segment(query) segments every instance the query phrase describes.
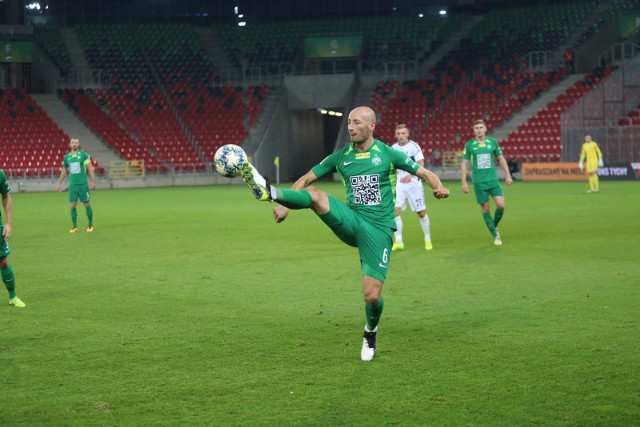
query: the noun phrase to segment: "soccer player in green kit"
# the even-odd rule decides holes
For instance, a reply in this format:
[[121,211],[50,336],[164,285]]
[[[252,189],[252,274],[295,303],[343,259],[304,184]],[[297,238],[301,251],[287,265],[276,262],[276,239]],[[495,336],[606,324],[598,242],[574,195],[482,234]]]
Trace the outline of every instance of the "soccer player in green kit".
[[[502,245],[502,241],[497,227],[504,213],[505,203],[504,192],[499,182],[494,161],[494,155],[505,173],[505,181],[508,185],[512,185],[512,178],[509,171],[508,165],[496,140],[486,135],[487,128],[484,120],[475,120],[473,128],[475,137],[465,144],[461,171],[462,191],[468,194],[467,171],[470,163],[472,168],[473,182],[477,201],[480,205],[484,221],[494,239],[494,245]],[[496,205],[495,216],[491,216],[489,201],[489,195],[494,199]]]
[[[79,139],[73,138],[70,141],[71,152],[67,153],[64,158],[63,165],[56,189],[60,192],[63,180],[68,174],[69,184],[69,197],[72,228],[68,231],[75,234],[78,230],[77,225],[77,212],[76,208],[78,199],[84,204],[88,220],[87,232],[93,232],[93,211],[90,202],[90,195],[89,190],[95,190],[95,176],[90,157],[87,153],[81,150]],[[90,178],[89,185],[87,183],[87,172]]]
[[12,266],[8,259],[10,252],[8,241],[11,237],[12,225],[12,201],[10,195],[10,188],[4,171],[0,168],[0,193],[5,214],[5,222],[3,227],[2,222],[2,217],[0,214],[0,227],[2,230],[2,239],[0,242],[0,273],[3,282],[9,293],[9,305],[20,308],[25,307],[25,303],[17,296],[14,276]]
[[[328,156],[293,184],[290,190],[277,189],[269,184],[248,161],[241,166],[243,179],[259,201],[274,201],[280,204],[273,209],[274,218],[277,223],[285,221],[290,209],[312,209],[326,225],[330,227],[336,236],[346,244],[358,248],[363,276],[363,292],[365,303],[366,324],[364,328],[361,356],[362,361],[372,361],[377,348],[377,328],[384,305],[381,294],[389,265],[395,221],[395,197],[396,169],[402,169],[419,177],[429,184],[436,199],[449,197],[449,190],[443,187],[439,177],[418,164],[405,154],[372,137],[376,122],[375,112],[370,107],[356,107],[348,116],[348,130],[352,143]],[[346,203],[321,190],[310,186],[313,182],[335,172],[339,174],[346,189]]]

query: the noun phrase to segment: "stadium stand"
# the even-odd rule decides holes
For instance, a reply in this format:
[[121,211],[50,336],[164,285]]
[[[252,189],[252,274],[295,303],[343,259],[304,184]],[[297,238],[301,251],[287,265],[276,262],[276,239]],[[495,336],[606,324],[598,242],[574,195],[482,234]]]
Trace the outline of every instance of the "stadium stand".
[[[0,166],[10,177],[43,177],[57,175],[59,171],[61,158],[68,150],[69,138],[46,114],[33,100],[30,95],[23,90],[17,89],[0,89],[0,142],[4,154],[0,159]],[[100,173],[104,172],[101,166],[94,160],[94,165]]]
[[[534,70],[530,61],[531,52],[564,51],[567,40],[599,5],[592,0],[579,0],[550,4],[490,9],[465,34],[459,30],[472,20],[468,13],[451,13],[446,19],[435,15],[410,16],[406,14],[288,21],[284,26],[282,22],[256,22],[242,28],[233,23],[217,24],[207,27],[219,40],[232,64],[241,71],[254,66],[277,78],[296,69],[303,60],[302,40],[306,36],[341,35],[363,35],[363,42],[358,71],[373,74],[382,64],[402,63],[413,68],[414,74],[393,76],[374,85],[371,105],[380,115],[377,133],[382,140],[394,141],[394,125],[404,121],[412,130],[412,137],[422,145],[426,155],[439,162],[441,153],[459,151],[470,136],[469,123],[476,118],[484,118],[490,133],[568,76],[563,64],[548,64]],[[74,28],[91,69],[99,70],[107,76],[105,86],[63,89],[58,92],[61,99],[122,159],[144,161],[148,173],[175,171],[186,172],[207,170],[217,148],[224,143],[244,144],[264,112],[265,99],[275,92],[270,80],[245,82],[226,86],[220,85],[220,73],[204,50],[202,41],[189,24],[105,24],[81,23]],[[559,115],[610,72],[610,68],[595,71],[526,121],[502,140],[508,157],[520,161],[559,160],[561,152]],[[34,38],[63,70],[70,62],[59,28],[49,24],[36,26]],[[600,17],[599,23],[609,20],[618,12],[632,10],[639,0],[618,0]],[[640,118],[639,109],[632,108],[617,121],[620,126],[635,126]],[[439,51],[432,64],[427,59],[451,39],[460,40]]]

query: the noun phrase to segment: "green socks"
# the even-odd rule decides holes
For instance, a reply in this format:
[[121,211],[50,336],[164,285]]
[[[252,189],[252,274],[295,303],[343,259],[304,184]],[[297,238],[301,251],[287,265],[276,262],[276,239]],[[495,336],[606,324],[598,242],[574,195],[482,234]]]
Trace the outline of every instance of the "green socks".
[[377,305],[365,304],[365,310],[367,322],[367,325],[370,331],[373,331],[377,326],[379,322],[383,309],[384,305],[384,301],[382,297],[378,301]]
[[14,298],[16,295],[15,286],[15,282],[12,267],[10,263],[6,268],[0,269],[0,274],[5,285],[5,286],[9,292],[9,298]]
[[275,200],[280,204],[290,209],[303,209],[311,207],[312,200],[311,196],[308,191],[302,190],[284,190],[276,189],[277,194]]
[[71,208],[70,213],[73,226],[73,227],[77,227],[77,211],[76,207],[72,207],[74,208]]
[[86,212],[88,219],[88,226],[92,226],[93,224],[93,213],[91,205],[86,208]]
[[[70,209],[70,213],[73,226],[73,227],[77,227],[77,209],[78,208],[74,207]],[[86,212],[88,220],[88,225],[91,226],[93,225],[93,211],[91,206],[87,206],[86,208]]]
[[498,236],[497,235],[495,224],[490,212],[488,212],[482,214],[487,227],[492,235],[494,237]]
[[495,210],[494,219],[494,226],[497,227],[498,225],[498,224],[502,218],[504,211],[503,209],[497,209]]

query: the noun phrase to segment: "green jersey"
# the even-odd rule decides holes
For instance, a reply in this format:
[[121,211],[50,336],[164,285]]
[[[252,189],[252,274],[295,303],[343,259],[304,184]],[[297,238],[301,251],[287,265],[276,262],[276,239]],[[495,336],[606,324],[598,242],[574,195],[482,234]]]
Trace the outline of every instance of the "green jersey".
[[472,175],[474,184],[494,181],[498,180],[494,158],[503,155],[498,143],[495,139],[489,137],[485,137],[485,141],[481,143],[474,138],[467,142],[464,147],[464,152],[463,156],[465,160],[469,160],[472,166]]
[[[10,186],[7,180],[7,179],[6,175],[2,169],[0,169],[0,194],[5,195],[3,194],[8,194],[10,191]],[[2,225],[2,213],[0,210],[0,228]]]
[[395,209],[396,169],[401,169],[415,175],[420,166],[404,153],[394,149],[374,138],[372,146],[364,152],[356,151],[352,143],[328,156],[320,163],[311,168],[315,175],[320,178],[334,172],[338,173],[346,189],[346,205],[375,224],[395,229]]
[[65,155],[63,163],[63,167],[68,170],[68,178],[70,186],[77,185],[87,185],[87,179],[86,166],[91,162],[90,157],[86,152],[80,150],[76,152],[70,152]]

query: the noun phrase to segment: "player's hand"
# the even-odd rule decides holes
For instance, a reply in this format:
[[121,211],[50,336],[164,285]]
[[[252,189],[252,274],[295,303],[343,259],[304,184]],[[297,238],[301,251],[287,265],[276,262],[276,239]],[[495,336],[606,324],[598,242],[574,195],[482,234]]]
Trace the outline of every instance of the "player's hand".
[[5,224],[3,229],[2,232],[2,236],[4,239],[5,240],[9,240],[11,236],[11,224]]
[[602,159],[601,157],[598,161],[598,166],[600,167],[604,167],[604,164]]
[[468,184],[465,182],[463,182],[461,188],[463,193],[468,193]]
[[412,181],[413,175],[405,175],[400,181],[400,182],[405,183],[410,183]]
[[581,162],[579,162],[579,166],[578,164],[580,170],[582,171],[584,167],[583,163]]
[[90,190],[93,190],[91,191],[95,190],[96,186],[95,181],[91,182],[90,183]]
[[279,205],[275,207],[274,206],[273,211],[274,219],[276,223],[279,223],[285,220],[288,215],[289,211],[289,209],[283,206]]
[[505,181],[508,186],[512,185],[513,181],[512,177],[510,175],[506,177],[505,176]]
[[450,193],[448,189],[443,187],[439,187],[441,188],[435,189],[434,188],[433,193],[434,197],[438,199],[447,198],[449,197]]

